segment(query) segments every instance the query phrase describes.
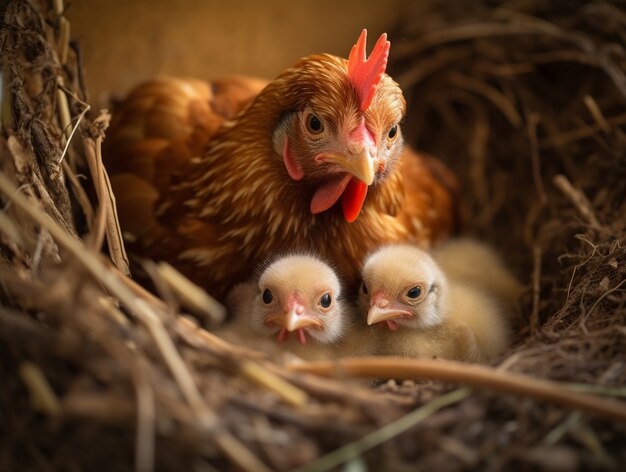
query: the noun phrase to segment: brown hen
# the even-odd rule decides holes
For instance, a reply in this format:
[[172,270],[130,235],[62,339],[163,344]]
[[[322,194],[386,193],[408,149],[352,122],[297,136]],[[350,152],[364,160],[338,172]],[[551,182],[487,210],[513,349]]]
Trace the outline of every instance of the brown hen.
[[400,124],[405,112],[405,101],[397,84],[384,71],[390,46],[383,34],[366,61],[364,31],[347,60],[327,54],[306,57],[268,83],[257,79],[239,78],[209,82],[169,78],[157,79],[137,87],[115,113],[104,147],[105,158],[117,199],[122,227],[131,249],[140,256],[168,261],[220,299],[234,284],[246,280],[258,264],[282,253],[313,252],[332,262],[349,289],[358,286],[360,268],[366,255],[382,244],[407,240],[425,247],[449,235],[458,225],[457,181],[441,162],[403,147]]

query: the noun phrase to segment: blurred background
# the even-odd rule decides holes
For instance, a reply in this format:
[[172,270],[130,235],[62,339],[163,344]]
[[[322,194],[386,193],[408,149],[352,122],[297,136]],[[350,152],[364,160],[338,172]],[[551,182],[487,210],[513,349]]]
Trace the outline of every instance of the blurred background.
[[404,0],[377,1],[373,0],[324,0],[300,2],[277,0],[262,2],[251,0],[150,0],[76,0],[70,4],[67,13],[73,35],[81,44],[92,103],[98,106],[105,106],[112,90],[117,95],[123,95],[137,82],[161,73],[208,78],[234,74],[242,74],[272,78],[301,57],[314,53],[327,52],[347,57],[362,28],[368,28],[370,44],[384,31],[390,31],[402,17],[411,2]]

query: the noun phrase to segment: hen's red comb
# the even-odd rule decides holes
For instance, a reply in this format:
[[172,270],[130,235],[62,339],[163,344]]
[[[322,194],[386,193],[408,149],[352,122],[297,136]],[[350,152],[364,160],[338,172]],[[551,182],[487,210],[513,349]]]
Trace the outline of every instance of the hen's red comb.
[[353,47],[348,58],[348,77],[352,82],[358,93],[361,104],[361,112],[367,110],[375,94],[376,88],[382,77],[386,68],[390,47],[390,43],[387,39],[386,33],[382,34],[376,43],[369,57],[366,60],[366,48],[367,30],[364,28],[357,42]]

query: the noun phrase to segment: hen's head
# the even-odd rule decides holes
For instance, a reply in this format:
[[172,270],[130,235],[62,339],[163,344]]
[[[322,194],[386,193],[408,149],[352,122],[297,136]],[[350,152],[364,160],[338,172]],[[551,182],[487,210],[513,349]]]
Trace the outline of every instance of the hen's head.
[[357,44],[353,47],[348,60],[325,54],[306,57],[274,81],[274,91],[280,94],[281,113],[272,135],[274,151],[281,156],[287,173],[291,179],[308,183],[313,190],[309,210],[314,214],[326,211],[340,199],[345,219],[351,222],[357,218],[366,195],[368,186],[383,179],[396,162],[402,149],[402,139],[399,124],[405,113],[405,100],[397,83],[384,73],[390,46],[385,34],[380,37],[368,59],[365,54],[366,30],[363,30]]
[[394,245],[381,248],[368,257],[362,269],[363,284],[360,296],[360,304],[363,312],[367,313],[367,325],[380,323],[395,331],[400,326],[416,329],[432,327],[441,323],[447,309],[448,287],[446,277],[431,256],[417,247],[406,245]]
[[301,344],[306,344],[308,334],[317,341],[323,343],[331,343],[340,337],[343,329],[342,306],[343,302],[339,299],[341,288],[337,275],[328,265],[313,256],[305,255],[291,255],[279,259],[268,266],[263,272],[258,282],[257,293],[252,307],[251,318],[253,328],[261,334],[277,335],[277,341],[282,342],[291,334],[297,335]]

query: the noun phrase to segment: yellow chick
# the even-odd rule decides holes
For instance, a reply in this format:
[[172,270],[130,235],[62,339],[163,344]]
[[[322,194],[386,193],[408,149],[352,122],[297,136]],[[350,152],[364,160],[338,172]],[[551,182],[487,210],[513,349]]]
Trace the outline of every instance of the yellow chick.
[[497,253],[490,247],[474,239],[462,238],[456,238],[448,241],[439,246],[432,251],[432,255],[449,279],[453,279],[480,289],[494,296],[502,303],[506,304],[506,308],[513,310],[517,307],[517,302],[524,289],[519,282],[507,268]]
[[[329,359],[347,355],[366,355],[371,350],[367,340],[373,339],[363,327],[357,327],[354,321],[354,310],[341,297],[341,284],[334,270],[320,259],[310,255],[290,255],[279,259],[269,265],[256,281],[236,286],[229,295],[228,304],[234,316],[234,323],[218,334],[235,343],[244,343],[248,346],[273,354],[293,353],[304,359]],[[360,331],[364,336],[356,335]]]
[[381,248],[368,257],[362,270],[363,283],[360,304],[368,325],[378,328],[382,354],[426,358],[439,358],[483,362],[491,360],[505,349],[508,343],[508,334],[507,318],[495,296],[472,285],[455,278],[449,279],[432,257],[424,251],[414,246],[406,245],[394,245]]

